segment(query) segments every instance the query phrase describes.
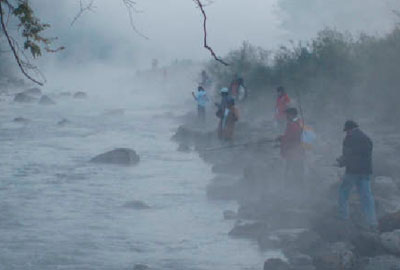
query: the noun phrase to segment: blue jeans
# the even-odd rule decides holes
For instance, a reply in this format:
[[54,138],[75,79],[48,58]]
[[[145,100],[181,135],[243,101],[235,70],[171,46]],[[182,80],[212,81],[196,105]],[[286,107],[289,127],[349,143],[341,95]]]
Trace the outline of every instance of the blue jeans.
[[360,196],[362,207],[363,212],[367,223],[372,226],[377,226],[377,222],[375,210],[375,204],[373,196],[371,189],[370,183],[371,175],[346,174],[340,186],[339,191],[339,213],[343,219],[349,219],[348,200],[352,189],[355,184]]

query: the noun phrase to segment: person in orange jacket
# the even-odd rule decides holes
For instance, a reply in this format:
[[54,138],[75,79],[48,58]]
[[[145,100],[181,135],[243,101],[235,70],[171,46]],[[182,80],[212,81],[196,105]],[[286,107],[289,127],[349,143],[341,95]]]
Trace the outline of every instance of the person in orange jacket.
[[286,185],[292,185],[296,183],[303,185],[304,177],[304,164],[305,152],[302,141],[303,127],[302,120],[298,116],[298,112],[296,108],[289,108],[285,110],[287,123],[285,133],[277,138],[280,143],[281,156],[286,162],[285,175],[285,179]]
[[283,86],[279,86],[277,89],[277,97],[275,109],[275,120],[279,129],[280,133],[284,130],[286,122],[286,111],[288,108],[291,101],[290,97],[288,95],[285,90]]

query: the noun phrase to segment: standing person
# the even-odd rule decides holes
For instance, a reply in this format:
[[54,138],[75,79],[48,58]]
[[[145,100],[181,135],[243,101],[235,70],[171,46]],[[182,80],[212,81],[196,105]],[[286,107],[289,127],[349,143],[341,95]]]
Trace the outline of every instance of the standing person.
[[377,223],[374,198],[371,189],[370,183],[372,171],[372,156],[373,144],[370,138],[365,133],[361,131],[357,123],[351,120],[345,121],[344,130],[346,134],[343,142],[342,155],[337,161],[340,167],[345,167],[345,174],[339,189],[339,211],[341,218],[348,220],[349,218],[348,202],[349,196],[353,186],[356,186],[361,199],[362,206],[365,218],[367,223],[371,228],[376,229]]
[[222,87],[220,91],[221,99],[220,103],[215,103],[216,107],[217,105],[217,110],[216,115],[218,118],[222,118],[224,112],[226,107],[227,107],[228,101],[230,98],[229,93],[229,89],[226,87]]
[[304,187],[304,167],[305,151],[303,146],[302,141],[303,124],[301,120],[298,116],[298,112],[296,108],[287,108],[285,113],[287,120],[287,124],[285,132],[283,135],[278,137],[278,141],[280,141],[280,145],[281,155],[286,162],[285,173],[285,187],[289,188],[295,186],[293,185],[298,185],[298,187]]
[[198,117],[200,121],[204,123],[205,122],[206,112],[206,106],[209,100],[206,92],[202,86],[199,86],[198,89],[197,93],[192,92],[192,95],[197,102],[198,113]]
[[240,101],[244,100],[247,96],[247,93],[246,88],[244,85],[244,80],[237,74],[235,74],[233,79],[230,85],[229,90],[232,97],[235,98],[236,101]]
[[275,109],[275,120],[277,124],[278,129],[281,133],[284,129],[286,124],[286,111],[288,108],[291,101],[290,97],[288,95],[285,90],[283,86],[279,86],[277,89],[277,97]]
[[225,109],[224,110],[223,115],[220,119],[218,131],[218,134],[219,138],[228,141],[232,141],[233,139],[235,123],[239,120],[239,114],[238,110],[235,106],[235,100],[232,98],[230,98],[227,103],[227,105]]

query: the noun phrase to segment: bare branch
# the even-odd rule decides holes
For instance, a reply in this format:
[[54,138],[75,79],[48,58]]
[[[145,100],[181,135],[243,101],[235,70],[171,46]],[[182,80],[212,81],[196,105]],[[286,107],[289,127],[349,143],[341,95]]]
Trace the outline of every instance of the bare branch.
[[71,23],[71,26],[73,26],[76,21],[86,12],[94,12],[94,7],[95,9],[94,2],[96,0],[91,0],[87,5],[83,5],[83,4],[82,0],[80,0],[80,10],[77,15],[76,15]]
[[200,1],[202,0],[193,0],[199,8],[203,16],[203,28],[204,38],[204,42],[203,46],[209,51],[215,60],[225,65],[226,66],[230,65],[222,59],[223,58],[218,57],[212,48],[208,45],[207,40],[207,16],[205,11],[204,8],[205,5]]
[[137,13],[138,11],[136,8],[136,2],[132,0],[122,0],[126,8],[127,8],[130,21],[131,28],[132,28],[134,32],[143,38],[147,40],[149,40],[149,38],[137,29],[134,23],[133,18],[133,13]]
[[31,69],[38,71],[36,67],[27,62],[22,61],[20,57],[18,51],[17,53],[18,48],[16,45],[16,43],[10,36],[7,29],[6,23],[4,19],[4,14],[2,2],[6,3],[8,7],[10,7],[9,3],[5,0],[0,0],[0,19],[1,27],[3,32],[6,37],[7,41],[15,59],[20,69],[24,76],[33,82],[37,84],[43,86],[44,82],[39,81],[34,78],[27,73],[26,68]]

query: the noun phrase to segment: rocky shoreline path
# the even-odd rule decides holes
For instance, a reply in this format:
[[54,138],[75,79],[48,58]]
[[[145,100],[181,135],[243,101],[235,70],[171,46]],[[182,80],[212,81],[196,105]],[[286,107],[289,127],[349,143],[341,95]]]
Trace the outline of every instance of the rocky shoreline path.
[[348,222],[341,221],[336,214],[337,191],[340,181],[340,170],[332,166],[333,154],[328,144],[321,140],[308,154],[306,176],[307,182],[303,188],[291,188],[282,186],[283,163],[276,148],[271,143],[245,144],[264,138],[272,138],[276,136],[272,123],[260,121],[241,121],[237,124],[234,145],[240,147],[232,147],[217,140],[215,126],[200,127],[191,124],[191,119],[177,129],[173,139],[180,144],[180,151],[197,151],[201,158],[211,165],[215,176],[210,182],[207,189],[208,198],[212,200],[236,200],[239,205],[238,211],[227,211],[223,213],[225,218],[236,220],[235,225],[229,233],[233,237],[243,237],[257,242],[261,250],[280,249],[286,258],[268,259],[260,269],[269,270],[386,270],[400,269],[400,192],[396,178],[397,166],[389,162],[382,162],[383,158],[390,155],[386,148],[378,146],[375,157],[377,165],[375,169],[379,174],[375,175],[372,184],[380,223],[379,230],[374,232],[364,229],[358,196],[354,194],[351,199],[352,220]]

